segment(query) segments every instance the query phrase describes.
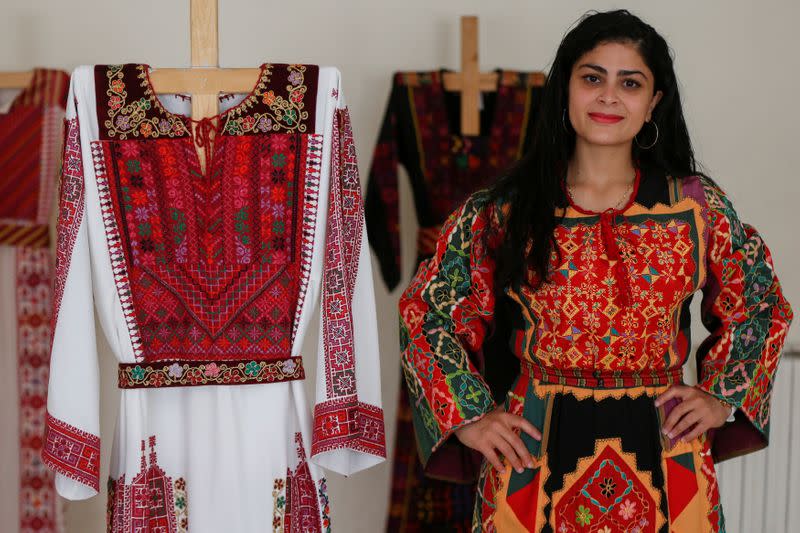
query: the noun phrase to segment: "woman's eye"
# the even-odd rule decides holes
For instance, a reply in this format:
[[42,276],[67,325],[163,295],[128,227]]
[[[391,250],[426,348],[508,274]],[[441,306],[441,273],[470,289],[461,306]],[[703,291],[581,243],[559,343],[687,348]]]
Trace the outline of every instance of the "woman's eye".
[[594,84],[595,83],[599,82],[599,77],[595,75],[591,74],[583,76],[585,77],[583,78],[590,83]]
[[623,85],[627,88],[635,88],[642,87],[640,83],[632,79],[628,79],[623,82]]

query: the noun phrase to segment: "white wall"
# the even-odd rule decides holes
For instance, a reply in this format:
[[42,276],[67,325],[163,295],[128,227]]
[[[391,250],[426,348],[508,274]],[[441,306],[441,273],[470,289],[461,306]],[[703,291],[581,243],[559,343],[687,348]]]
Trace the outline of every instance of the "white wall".
[[[731,194],[743,219],[753,222],[771,245],[778,271],[791,302],[800,303],[800,251],[793,237],[798,219],[800,151],[796,145],[800,121],[797,98],[800,93],[800,67],[796,24],[800,17],[800,3],[795,0],[724,0],[649,2],[506,0],[396,0],[285,1],[220,0],[221,65],[230,67],[256,65],[264,61],[313,63],[338,66],[342,70],[347,97],[351,105],[363,177],[367,171],[393,70],[459,67],[458,15],[479,14],[481,66],[544,70],[565,30],[586,10],[628,7],[656,27],[674,48],[689,125],[700,160]],[[35,65],[70,69],[82,63],[145,62],[157,67],[189,65],[188,1],[142,0],[1,0],[0,35],[0,70],[27,69]],[[389,473],[388,463],[347,480],[334,476],[330,483],[335,530],[348,533],[381,531],[388,499]],[[396,322],[396,294],[387,294],[381,282],[376,280],[383,369],[386,420],[393,421],[399,376]],[[91,532],[104,530],[104,497],[71,505],[66,515],[71,532]],[[114,366],[106,349],[102,359],[105,379],[103,420],[105,469],[116,408]],[[415,230],[408,187],[401,190],[404,250],[413,250]],[[407,280],[413,259],[408,253],[404,266]],[[800,327],[794,327],[795,346],[800,347]],[[387,438],[393,443],[393,425],[389,423]],[[317,340],[308,338],[309,352]]]

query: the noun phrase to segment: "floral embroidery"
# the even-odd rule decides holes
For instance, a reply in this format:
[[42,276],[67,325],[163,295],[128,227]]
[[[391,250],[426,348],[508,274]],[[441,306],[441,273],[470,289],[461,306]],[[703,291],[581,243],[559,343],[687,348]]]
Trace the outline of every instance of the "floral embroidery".
[[302,364],[302,358],[298,356],[289,359],[273,361],[227,361],[219,363],[182,361],[173,363],[165,362],[160,365],[120,364],[118,373],[119,387],[123,389],[199,385],[219,385],[261,383],[268,383],[304,379],[305,375]]
[[593,517],[589,509],[581,505],[576,512],[576,522],[581,525],[586,526],[590,524]]
[[[225,124],[222,130],[228,135],[240,135],[246,133],[261,133],[285,131],[303,133],[307,131],[307,122],[309,115],[304,102],[309,87],[305,83],[305,74],[308,67],[304,65],[287,65],[289,73],[287,78],[286,95],[276,95],[274,90],[260,92],[270,85],[270,79],[273,67],[265,65],[255,92],[225,115]],[[260,95],[260,102],[268,107],[260,111],[251,111],[259,101]]]
[[633,516],[636,510],[636,503],[628,499],[623,502],[620,507],[619,512],[620,516],[626,520],[630,520]]
[[273,533],[284,533],[284,527],[286,510],[285,483],[283,479],[278,478],[274,480],[272,496],[273,496]]
[[140,98],[129,99],[130,81],[125,79],[125,65],[110,65],[106,67],[105,77],[107,85],[105,93],[108,98],[107,114],[108,119],[103,122],[108,135],[113,138],[124,139],[131,137],[153,138],[164,137],[171,138],[190,134],[184,122],[176,116],[154,108],[160,105],[147,80],[147,67],[143,65],[137,66],[140,86],[143,90],[143,94]]
[[611,497],[615,492],[616,483],[614,482],[612,478],[606,478],[601,482],[600,486],[602,494],[607,497]]
[[643,520],[656,525],[654,532],[666,521],[658,506],[663,497],[662,491],[653,486],[652,475],[649,470],[639,470],[634,453],[623,452],[620,439],[597,440],[595,454],[579,460],[575,470],[564,477],[563,487],[552,495],[554,525],[572,533],[582,531],[581,527],[576,528],[574,524],[585,527],[591,523],[596,530],[607,526],[613,531],[632,531]]
[[174,483],[175,508],[177,531],[177,533],[188,533],[188,502],[186,490],[186,481],[182,478],[178,478]]
[[330,510],[326,479],[322,477],[319,482],[318,492],[322,516],[322,521],[323,533],[331,533],[331,529]]

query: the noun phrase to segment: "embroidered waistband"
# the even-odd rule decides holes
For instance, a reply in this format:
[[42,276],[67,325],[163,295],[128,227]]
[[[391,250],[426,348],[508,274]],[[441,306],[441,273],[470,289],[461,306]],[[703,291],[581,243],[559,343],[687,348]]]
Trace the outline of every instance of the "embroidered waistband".
[[177,360],[148,363],[120,363],[118,371],[118,386],[122,389],[174,387],[179,386],[232,385],[279,382],[303,379],[305,376],[301,356],[276,360],[196,361]]
[[527,362],[521,362],[521,372],[543,383],[563,385],[584,388],[615,389],[645,386],[663,386],[682,382],[682,368],[662,369],[638,372],[593,370],[587,369],[563,369]]
[[0,245],[14,246],[19,247],[42,248],[49,246],[49,227],[46,225],[38,225],[12,224],[0,223]]
[[442,227],[441,225],[436,225],[438,226],[424,227],[419,228],[417,235],[417,255],[425,257],[435,254],[435,247],[437,239]]

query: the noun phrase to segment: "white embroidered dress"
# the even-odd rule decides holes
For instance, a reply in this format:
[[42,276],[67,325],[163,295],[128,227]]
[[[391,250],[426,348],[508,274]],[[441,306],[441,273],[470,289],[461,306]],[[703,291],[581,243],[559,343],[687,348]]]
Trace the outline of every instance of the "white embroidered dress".
[[[320,466],[347,475],[381,462],[385,455],[373,289],[352,134],[338,70],[307,65],[264,65],[253,92],[223,99],[222,112],[214,119],[192,123],[188,98],[155,94],[145,65],[80,66],[72,75],[61,186],[53,342],[44,461],[57,472],[56,490],[67,499],[83,499],[98,494],[100,454],[97,357],[94,309],[119,365],[120,402],[109,483],[109,527],[111,531],[208,532],[329,531],[328,495]],[[317,362],[316,399],[312,417],[304,396],[302,359]],[[315,310],[320,309],[318,353],[299,353]],[[207,168],[202,172],[197,150],[205,150]]]

